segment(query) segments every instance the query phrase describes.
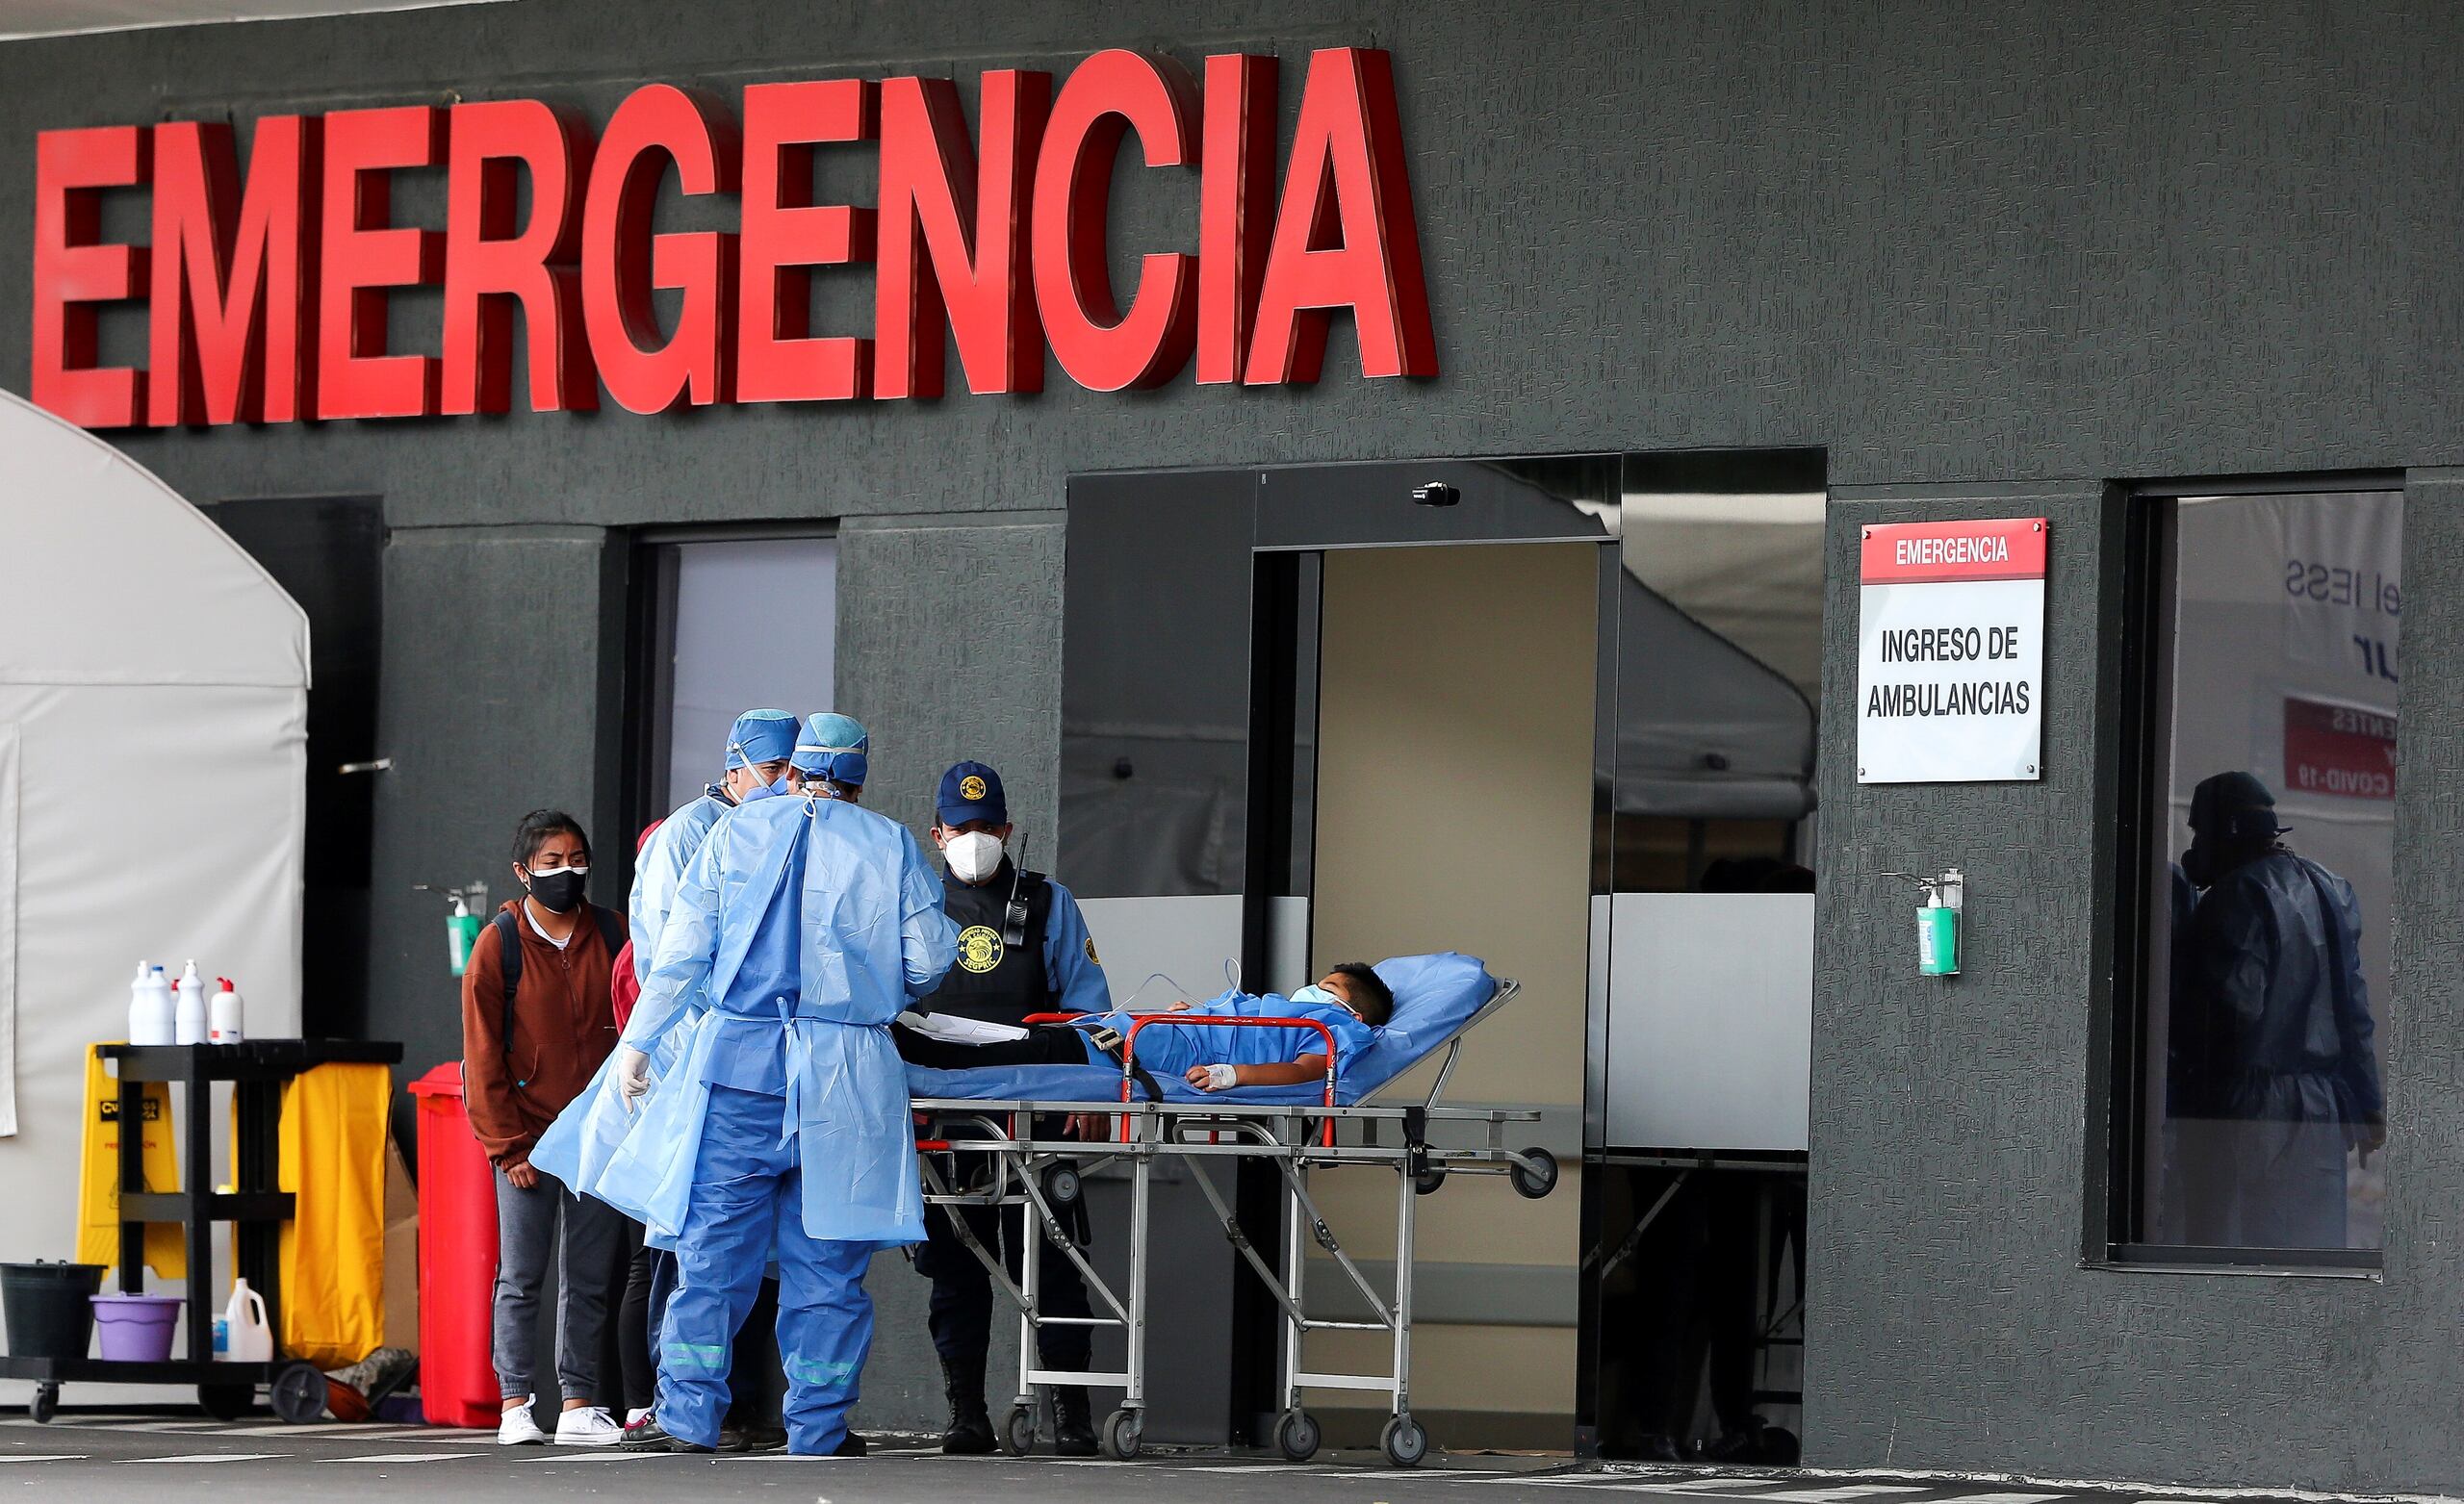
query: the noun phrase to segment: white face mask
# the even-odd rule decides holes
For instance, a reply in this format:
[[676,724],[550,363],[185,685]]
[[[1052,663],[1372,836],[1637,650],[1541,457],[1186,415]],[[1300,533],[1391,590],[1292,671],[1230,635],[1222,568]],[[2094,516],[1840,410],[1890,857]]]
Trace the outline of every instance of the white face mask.
[[1002,859],[1004,845],[1000,838],[986,832],[968,832],[948,837],[942,849],[950,872],[962,881],[972,883],[984,881],[996,872]]

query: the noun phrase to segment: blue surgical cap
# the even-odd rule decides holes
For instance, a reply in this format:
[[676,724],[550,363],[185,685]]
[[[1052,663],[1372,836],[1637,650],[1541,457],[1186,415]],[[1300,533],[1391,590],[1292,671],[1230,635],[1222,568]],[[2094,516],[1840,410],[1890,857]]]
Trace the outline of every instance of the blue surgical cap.
[[823,712],[808,717],[793,752],[793,764],[798,772],[853,786],[863,785],[868,767],[869,735],[860,722],[841,714]]
[[783,709],[752,709],[735,719],[730,733],[725,766],[730,769],[786,759],[792,755],[797,738],[796,719]]

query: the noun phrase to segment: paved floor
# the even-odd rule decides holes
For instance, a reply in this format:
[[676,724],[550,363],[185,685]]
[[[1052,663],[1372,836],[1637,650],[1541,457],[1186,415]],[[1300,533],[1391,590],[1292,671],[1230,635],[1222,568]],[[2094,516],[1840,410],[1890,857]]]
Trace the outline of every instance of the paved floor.
[[779,1454],[726,1458],[648,1456],[563,1447],[497,1449],[491,1434],[372,1424],[292,1426],[73,1413],[41,1427],[18,1415],[0,1418],[0,1495],[83,1503],[320,1500],[537,1504],[563,1497],[647,1500],[797,1499],[831,1504],[962,1504],[990,1498],[1005,1504],[1575,1504],[1652,1497],[1784,1504],[2176,1504],[2157,1491],[2088,1492],[1921,1481],[1577,1468],[1565,1458],[1438,1455],[1414,1473],[1391,1470],[1373,1454],[1327,1454],[1301,1467],[1244,1455],[1164,1453],[1126,1464],[1050,1459],[945,1459],[919,1439],[895,1440],[863,1461],[810,1461]]

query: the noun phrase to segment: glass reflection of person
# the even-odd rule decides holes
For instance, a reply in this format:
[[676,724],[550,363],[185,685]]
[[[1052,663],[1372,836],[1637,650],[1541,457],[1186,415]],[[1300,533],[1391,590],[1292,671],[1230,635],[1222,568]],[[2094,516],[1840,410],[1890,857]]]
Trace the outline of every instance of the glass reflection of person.
[[2366,1156],[2385,1142],[2384,1112],[2367,988],[2359,964],[2361,916],[2353,889],[2344,879],[2283,845],[2272,794],[2250,773],[2227,771],[2197,784],[2188,819],[2194,836],[2180,866],[2202,895],[2190,915],[2174,1009],[2176,1109],[2186,1133],[2185,1235],[2194,1246],[2341,1248],[2347,1245],[2346,1153],[2357,1144]]

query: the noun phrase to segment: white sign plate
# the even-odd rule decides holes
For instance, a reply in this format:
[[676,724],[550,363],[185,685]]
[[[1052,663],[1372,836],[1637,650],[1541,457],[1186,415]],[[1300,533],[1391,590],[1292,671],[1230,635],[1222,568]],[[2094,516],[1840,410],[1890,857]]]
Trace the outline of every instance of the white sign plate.
[[1858,779],[1865,783],[2026,781],[2040,778],[2046,523],[2042,518],[1869,526],[1861,545],[1859,681]]

